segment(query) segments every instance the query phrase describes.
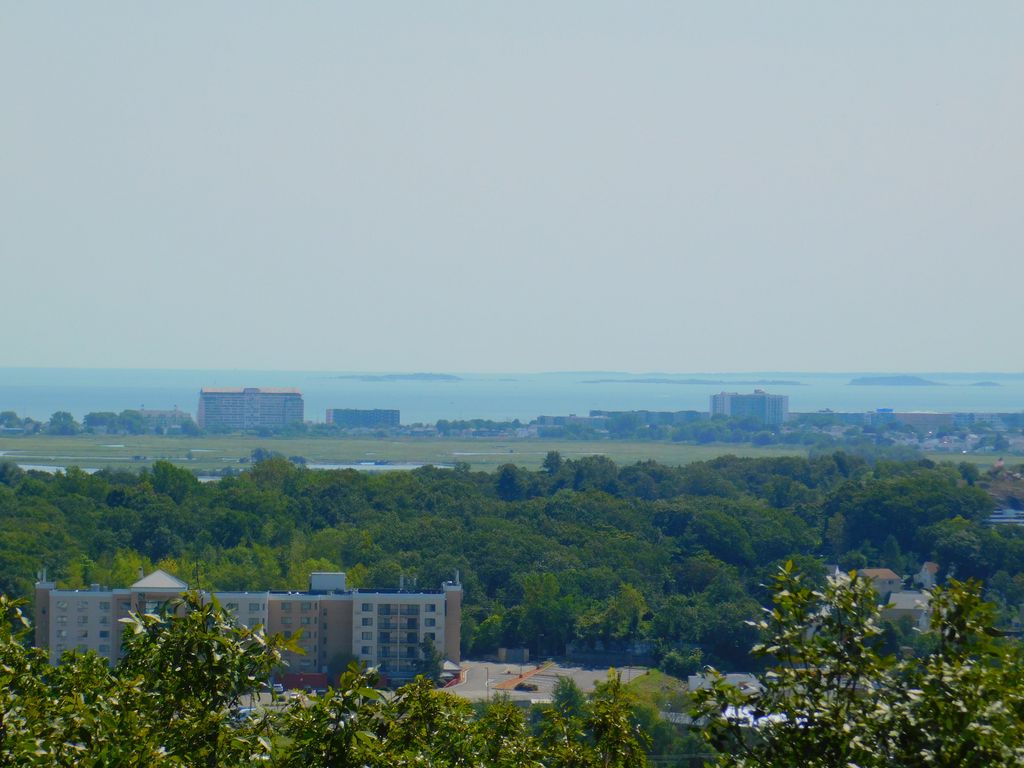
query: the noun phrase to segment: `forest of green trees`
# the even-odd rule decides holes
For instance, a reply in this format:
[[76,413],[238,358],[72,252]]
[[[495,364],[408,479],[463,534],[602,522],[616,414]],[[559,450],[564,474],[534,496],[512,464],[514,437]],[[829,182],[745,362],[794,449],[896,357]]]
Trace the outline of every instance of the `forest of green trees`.
[[352,586],[395,587],[401,580],[433,588],[459,571],[465,590],[462,641],[466,655],[489,654],[501,646],[525,645],[541,657],[598,649],[621,651],[638,640],[664,669],[680,676],[709,662],[725,668],[754,668],[749,652],[758,635],[748,623],[770,599],[765,585],[780,565],[790,559],[820,583],[826,561],[848,569],[882,565],[909,575],[926,559],[940,563],[943,576],[983,579],[1007,622],[1024,599],[1024,530],[983,525],[994,503],[972,466],[933,465],[930,461],[869,463],[841,452],[816,458],[718,459],[677,468],[649,463],[620,467],[600,456],[566,461],[553,452],[536,473],[509,464],[492,473],[429,468],[372,475],[349,471],[310,471],[277,457],[262,462],[241,475],[207,484],[165,462],[139,474],[109,471],[47,475],[0,463],[0,592],[29,598],[34,577],[42,567],[65,588],[133,583],[139,567],[159,566],[203,588],[224,590],[304,588],[311,570],[345,570]]

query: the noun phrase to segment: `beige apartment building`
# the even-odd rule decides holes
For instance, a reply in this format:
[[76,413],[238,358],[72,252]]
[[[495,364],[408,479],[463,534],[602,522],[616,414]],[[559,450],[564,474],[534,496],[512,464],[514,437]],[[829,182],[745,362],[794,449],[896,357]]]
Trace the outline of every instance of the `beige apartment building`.
[[201,429],[213,429],[242,430],[263,428],[279,429],[293,423],[302,423],[304,416],[304,402],[300,390],[289,388],[244,387],[240,388],[203,388],[200,392],[196,422]]
[[[438,590],[373,589],[348,589],[344,573],[311,573],[307,592],[216,592],[212,594],[244,627],[263,626],[268,634],[294,635],[300,631],[298,644],[303,652],[285,654],[291,672],[327,672],[337,659],[355,658],[368,666],[376,666],[393,681],[409,680],[415,675],[423,641],[431,641],[444,659],[460,662],[462,585],[457,581],[444,583]],[[49,650],[50,662],[55,665],[66,650],[93,651],[113,662],[119,657],[123,619],[133,612],[156,612],[188,588],[188,584],[158,569],[127,588],[110,590],[96,585],[87,590],[63,590],[42,579],[35,585],[35,646]]]

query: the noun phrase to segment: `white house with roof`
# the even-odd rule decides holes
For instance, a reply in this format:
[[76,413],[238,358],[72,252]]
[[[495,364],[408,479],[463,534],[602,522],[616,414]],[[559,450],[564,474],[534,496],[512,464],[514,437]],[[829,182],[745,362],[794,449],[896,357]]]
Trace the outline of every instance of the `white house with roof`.
[[921,569],[913,578],[914,583],[918,585],[925,590],[930,590],[936,586],[940,567],[938,563],[928,561],[923,564]]
[[870,580],[875,590],[879,595],[881,601],[886,602],[890,594],[903,588],[903,579],[897,574],[889,568],[866,568],[859,571],[860,575]]
[[909,618],[918,630],[927,631],[930,627],[930,604],[931,596],[929,592],[911,591],[896,591],[889,596],[888,604],[881,609],[881,617],[893,622],[905,617]]

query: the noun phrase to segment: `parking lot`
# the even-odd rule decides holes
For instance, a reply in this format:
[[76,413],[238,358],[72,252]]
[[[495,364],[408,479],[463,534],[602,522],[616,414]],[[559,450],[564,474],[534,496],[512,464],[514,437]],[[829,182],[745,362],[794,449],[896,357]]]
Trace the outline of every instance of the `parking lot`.
[[[448,688],[450,692],[472,701],[481,701],[503,695],[518,701],[541,701],[550,699],[558,679],[562,677],[571,677],[583,692],[592,692],[597,683],[607,679],[608,667],[579,667],[554,664],[541,668],[534,664],[518,664],[472,661],[464,661],[463,682]],[[625,681],[644,673],[646,667],[631,666],[616,669]],[[513,687],[516,680],[536,686],[536,690],[517,690]]]

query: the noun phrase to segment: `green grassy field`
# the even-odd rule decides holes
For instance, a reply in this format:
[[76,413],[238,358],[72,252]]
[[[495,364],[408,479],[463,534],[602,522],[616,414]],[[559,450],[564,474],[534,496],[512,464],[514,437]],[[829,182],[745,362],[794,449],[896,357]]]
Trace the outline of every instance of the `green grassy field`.
[[679,712],[686,712],[691,703],[687,687],[686,681],[673,677],[657,669],[651,668],[643,674],[633,678],[626,684],[627,688],[642,701],[652,704],[660,710]]
[[[0,457],[25,465],[133,468],[148,466],[160,459],[203,472],[228,467],[245,468],[239,460],[248,458],[254,449],[262,448],[289,456],[301,456],[311,463],[345,464],[376,461],[403,464],[426,464],[449,465],[462,461],[479,470],[490,470],[508,462],[532,469],[538,468],[548,451],[559,451],[565,459],[602,454],[623,465],[651,459],[668,465],[680,465],[728,454],[749,457],[807,455],[801,448],[771,446],[762,448],[745,445],[689,445],[666,442],[600,441],[568,441],[532,439],[495,440],[485,439],[400,438],[394,439],[225,436],[190,437],[80,435],[68,437],[42,436],[0,438]],[[934,461],[970,461],[985,470],[998,458],[992,455],[929,454]],[[1009,457],[1008,464],[1018,463]]]
[[423,438],[382,439],[280,438],[230,435],[195,438],[152,436],[79,435],[70,437],[42,436],[0,438],[0,451],[5,459],[28,465],[139,468],[160,459],[202,471],[240,466],[239,459],[248,458],[254,449],[262,448],[289,456],[301,456],[311,463],[352,463],[382,461],[401,463],[450,465],[462,461],[476,469],[489,470],[506,463],[513,463],[529,468],[538,468],[548,451],[559,451],[565,459],[603,453],[622,465],[650,459],[670,465],[684,464],[728,454],[748,456],[806,455],[800,449],[724,445],[698,446],[659,442],[459,439]]

